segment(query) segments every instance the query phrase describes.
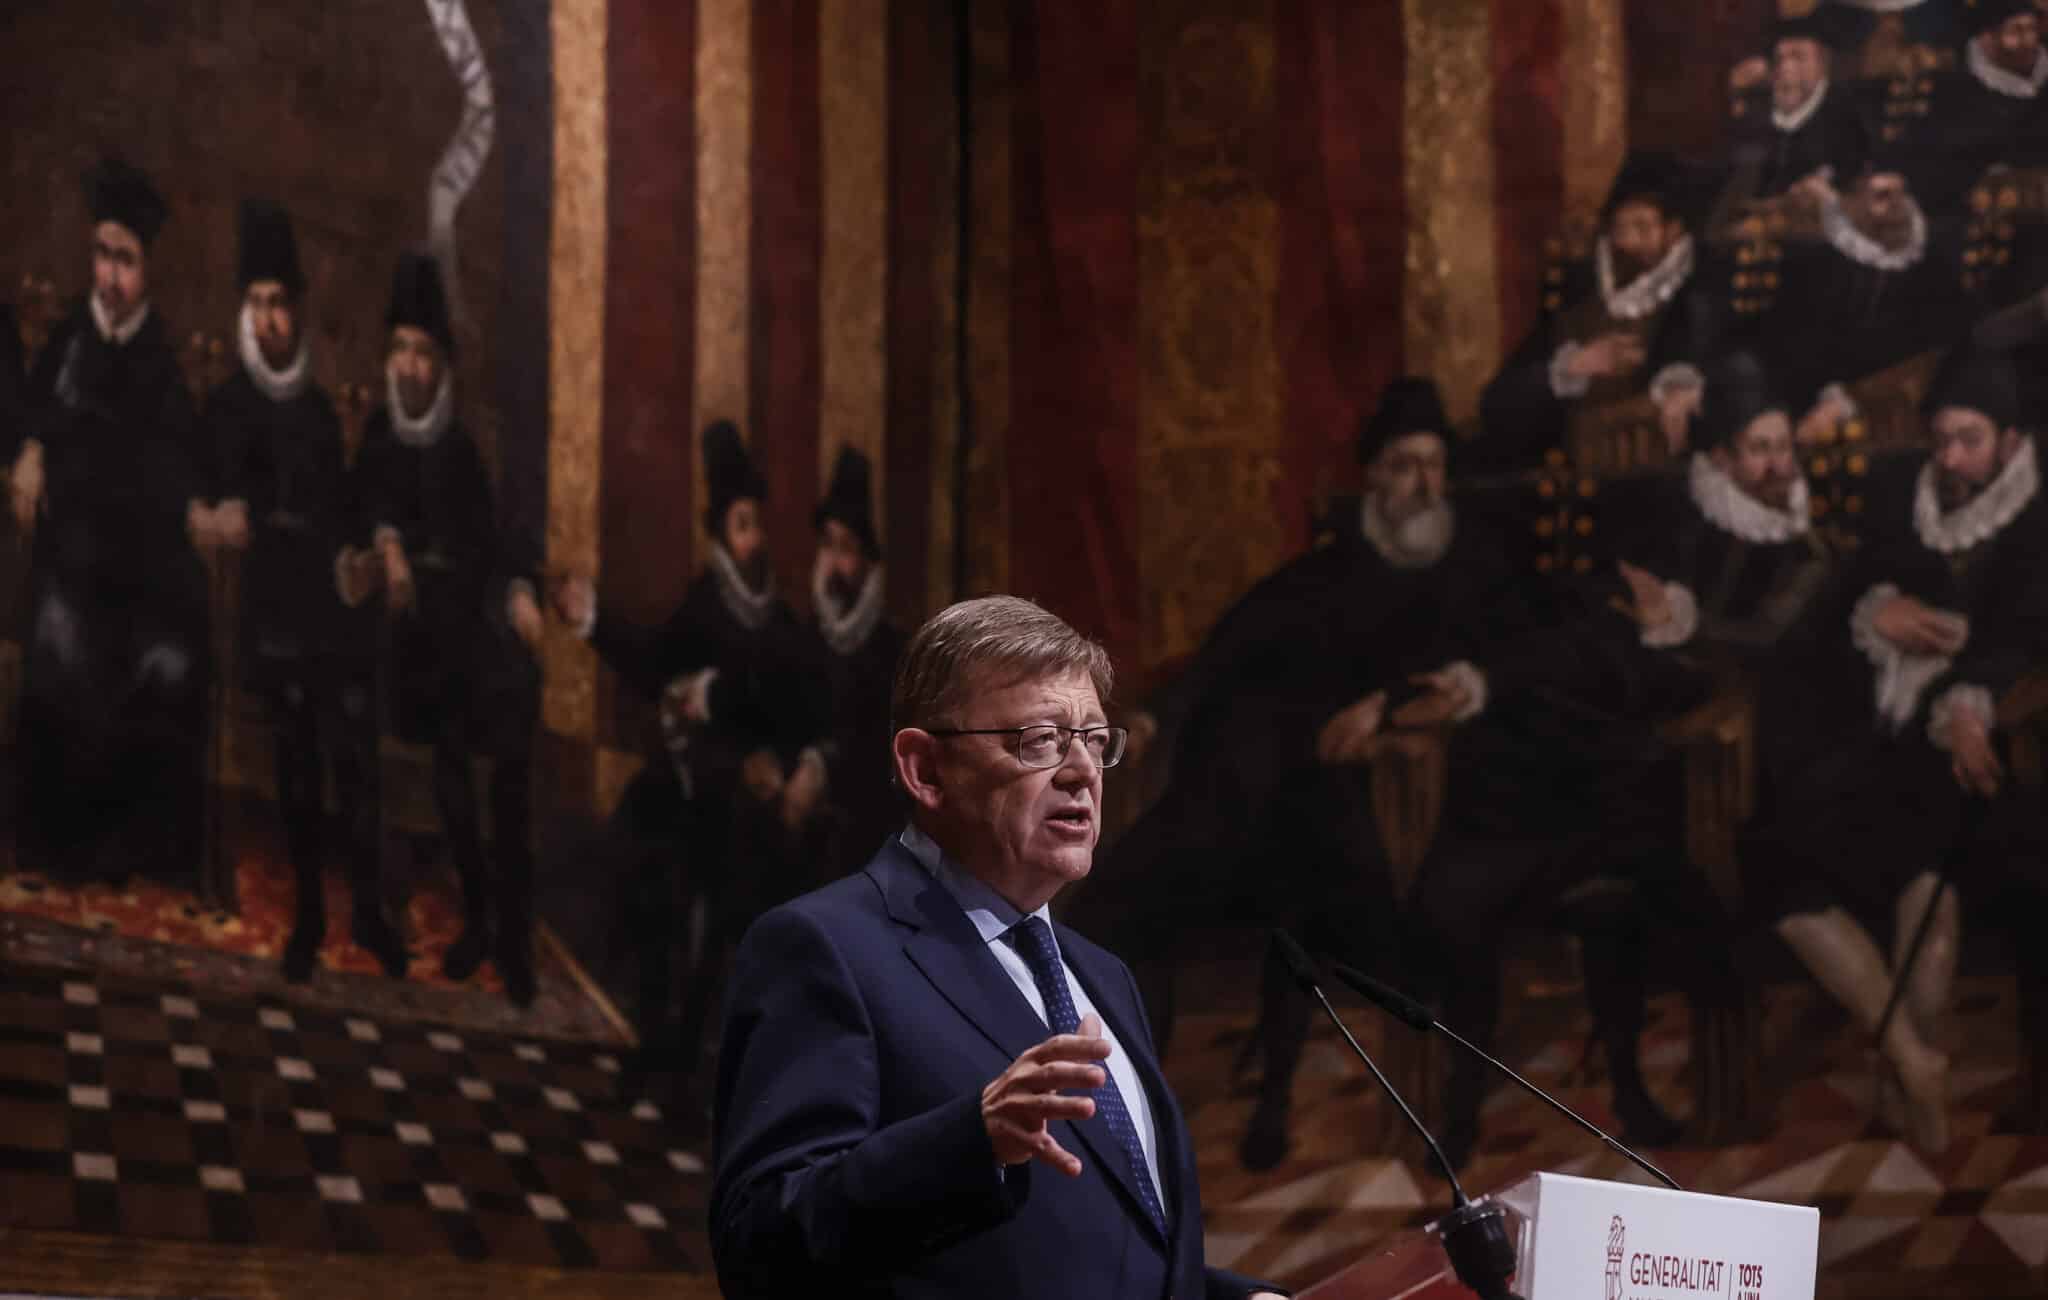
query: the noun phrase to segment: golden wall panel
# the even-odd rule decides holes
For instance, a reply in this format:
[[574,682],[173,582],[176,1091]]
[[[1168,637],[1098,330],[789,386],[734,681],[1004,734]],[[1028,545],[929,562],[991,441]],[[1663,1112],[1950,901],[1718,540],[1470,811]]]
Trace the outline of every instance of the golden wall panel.
[[[695,92],[696,199],[698,234],[694,373],[690,427],[678,433],[691,439],[694,459],[696,432],[714,419],[731,419],[749,433],[749,261],[751,206],[750,159],[753,85],[750,0],[699,0]],[[700,527],[708,508],[708,487],[701,473],[694,473],[692,527]]]
[[1149,56],[1140,81],[1146,146],[1139,229],[1140,310],[1139,526],[1134,529],[1143,602],[1142,668],[1192,652],[1222,609],[1289,554],[1272,498],[1281,477],[1283,394],[1275,331],[1280,222],[1267,168],[1274,122],[1274,32],[1270,0],[1207,0],[1198,6],[1154,9],[1144,39]]
[[1563,99],[1562,103],[1564,188],[1564,209],[1568,219],[1583,220],[1595,216],[1625,152],[1627,129],[1627,67],[1623,0],[1562,0],[1563,36],[1561,58]]
[[1492,103],[1493,57],[1489,0],[1402,0],[1406,69],[1404,85],[1404,181],[1408,218],[1404,279],[1404,336],[1409,369],[1435,377],[1454,423],[1467,426],[1476,415],[1479,393],[1499,363],[1501,322],[1496,276],[1496,205]]
[[[607,0],[554,0],[551,10],[553,101],[553,191],[549,261],[550,324],[547,567],[594,575],[598,565],[603,392],[607,203],[606,74]],[[553,730],[585,741],[593,737],[596,718],[596,661],[589,648],[552,621],[543,646],[545,724]]]
[[[823,333],[819,456],[821,485],[827,484],[841,445],[864,451],[879,474],[886,465],[886,332],[888,184],[888,0],[821,0],[819,42],[823,234],[820,314]],[[887,540],[887,509],[876,509],[876,531]]]
[[[954,598],[953,559],[958,528],[954,512],[953,480],[962,396],[958,370],[961,349],[958,281],[962,254],[959,240],[960,122],[957,112],[949,113],[939,137],[942,142],[935,178],[939,212],[930,246],[928,287],[934,303],[932,350],[930,448],[926,458],[930,490],[920,613],[935,610]],[[949,96],[946,102],[957,107],[957,101]],[[956,10],[952,22],[961,21]]]
[[[951,578],[942,589],[954,597],[1006,590],[1009,577],[1009,434],[1011,422],[1012,124],[1013,100],[1009,3],[973,4],[970,35],[974,97],[972,120],[972,239],[968,313],[972,440],[967,459],[967,489],[963,515],[950,521],[966,545],[966,591],[950,592]],[[953,497],[949,471],[934,485],[950,516]],[[936,526],[933,553],[938,554]]]

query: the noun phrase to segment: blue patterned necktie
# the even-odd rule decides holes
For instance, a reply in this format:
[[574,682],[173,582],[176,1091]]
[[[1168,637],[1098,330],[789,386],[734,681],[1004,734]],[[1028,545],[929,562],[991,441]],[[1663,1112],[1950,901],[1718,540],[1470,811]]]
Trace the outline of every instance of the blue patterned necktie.
[[[1049,926],[1042,917],[1027,916],[1009,931],[1015,947],[1028,966],[1045,1005],[1049,1027],[1058,1035],[1078,1032],[1079,1019]],[[1093,1092],[1098,1117],[1103,1119],[1129,1163],[1140,1201],[1163,1238],[1168,1236],[1164,1210],[1146,1163],[1137,1130],[1116,1083],[1104,1065],[1105,1083]]]

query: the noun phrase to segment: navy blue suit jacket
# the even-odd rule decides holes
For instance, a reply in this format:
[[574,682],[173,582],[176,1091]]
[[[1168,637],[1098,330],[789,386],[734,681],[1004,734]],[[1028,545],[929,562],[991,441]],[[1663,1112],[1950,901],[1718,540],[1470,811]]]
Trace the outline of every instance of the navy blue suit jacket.
[[1034,1163],[1000,1170],[979,1113],[982,1088],[1049,1033],[949,892],[893,837],[863,870],[765,914],[743,938],[731,980],[716,1096],[716,1150],[710,1228],[720,1285],[732,1300],[814,1294],[1083,1300],[1240,1297],[1265,1285],[1204,1267],[1201,1208],[1190,1136],[1152,1050],[1152,1035],[1130,972],[1117,958],[1062,926],[1056,927],[1061,954],[1138,1068],[1151,1104],[1172,1239],[1163,1240],[1136,1200],[1132,1170],[1100,1118],[1053,1125],[1055,1139],[1084,1162],[1077,1179]]

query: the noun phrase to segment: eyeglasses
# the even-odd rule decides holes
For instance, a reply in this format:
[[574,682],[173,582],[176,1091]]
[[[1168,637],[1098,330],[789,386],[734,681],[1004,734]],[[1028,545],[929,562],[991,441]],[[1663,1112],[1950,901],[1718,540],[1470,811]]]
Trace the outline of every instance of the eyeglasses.
[[1035,769],[1047,769],[1059,766],[1065,760],[1073,739],[1080,738],[1094,763],[1103,769],[1115,766],[1123,757],[1129,730],[1118,726],[1101,726],[1077,728],[1048,724],[1031,726],[994,729],[927,729],[929,734],[940,737],[995,735],[1012,737],[1011,751],[1025,767]]

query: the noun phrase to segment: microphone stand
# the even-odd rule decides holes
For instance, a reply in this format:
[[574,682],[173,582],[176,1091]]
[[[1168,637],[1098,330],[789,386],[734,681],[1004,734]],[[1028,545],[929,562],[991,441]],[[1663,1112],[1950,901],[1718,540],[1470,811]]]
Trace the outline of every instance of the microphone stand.
[[1438,1032],[1536,1097],[1675,1192],[1684,1190],[1672,1177],[1491,1054],[1436,1019],[1425,1006],[1414,999],[1349,966],[1338,963],[1332,970],[1341,981],[1398,1019],[1423,1032]]
[[1276,928],[1271,939],[1299,987],[1313,997],[1412,1128],[1422,1137],[1436,1164],[1446,1178],[1453,1194],[1453,1209],[1436,1222],[1446,1252],[1460,1281],[1483,1300],[1521,1300],[1506,1285],[1517,1269],[1516,1247],[1508,1232],[1505,1207],[1497,1202],[1473,1203],[1434,1136],[1354,1036],[1321,989],[1310,958],[1290,934]]

